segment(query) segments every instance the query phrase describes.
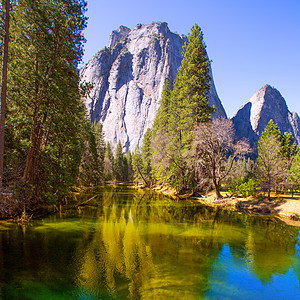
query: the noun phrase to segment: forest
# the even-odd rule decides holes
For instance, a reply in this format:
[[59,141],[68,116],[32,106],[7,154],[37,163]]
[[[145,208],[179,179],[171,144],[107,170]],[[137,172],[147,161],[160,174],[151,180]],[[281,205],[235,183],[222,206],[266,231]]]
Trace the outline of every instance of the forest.
[[82,59],[84,40],[83,31],[87,24],[85,14],[87,3],[83,0],[61,0],[45,1],[18,0],[14,1],[2,0],[0,9],[1,19],[1,111],[0,134],[0,161],[1,217],[22,213],[25,208],[31,210],[44,204],[62,204],[68,196],[79,187],[96,187],[108,182],[133,182],[147,187],[162,186],[193,195],[204,195],[213,190],[217,199],[222,198],[222,191],[249,196],[264,192],[271,199],[271,192],[296,192],[300,184],[300,155],[298,146],[290,133],[281,133],[278,126],[271,120],[262,134],[256,149],[250,149],[248,142],[236,140],[232,120],[213,118],[215,108],[208,105],[209,80],[209,62],[201,28],[196,23],[188,36],[189,42],[184,45],[185,54],[174,83],[166,81],[153,127],[146,132],[141,147],[137,147],[134,152],[124,153],[120,141],[114,152],[111,143],[106,143],[100,123],[90,124],[83,99],[90,89],[89,84],[79,86],[78,66]]

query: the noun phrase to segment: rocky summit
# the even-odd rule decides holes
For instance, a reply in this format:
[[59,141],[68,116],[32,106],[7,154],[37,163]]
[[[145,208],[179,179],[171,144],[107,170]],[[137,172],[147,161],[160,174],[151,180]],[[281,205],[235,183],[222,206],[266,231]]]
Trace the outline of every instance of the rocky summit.
[[271,118],[279,126],[281,133],[287,132],[291,133],[298,143],[300,143],[300,120],[297,113],[291,113],[288,109],[286,102],[278,90],[273,87],[266,85],[253,95],[247,103],[239,109],[239,110],[233,118],[233,121],[236,132],[237,139],[245,138],[249,140],[250,144],[253,148],[256,148],[259,138],[270,120]]
[[[121,141],[124,151],[135,149],[136,145],[140,145],[145,132],[152,125],[159,107],[160,96],[166,79],[172,83],[175,78],[183,57],[183,44],[188,41],[186,36],[173,33],[169,30],[167,23],[155,23],[148,25],[138,25],[132,30],[123,26],[112,32],[110,38],[110,45],[97,53],[80,72],[80,83],[89,82],[93,86],[85,100],[91,122],[102,122],[106,141],[110,141],[113,148]],[[218,96],[212,78],[209,99],[209,103],[217,108],[214,117],[227,117]]]

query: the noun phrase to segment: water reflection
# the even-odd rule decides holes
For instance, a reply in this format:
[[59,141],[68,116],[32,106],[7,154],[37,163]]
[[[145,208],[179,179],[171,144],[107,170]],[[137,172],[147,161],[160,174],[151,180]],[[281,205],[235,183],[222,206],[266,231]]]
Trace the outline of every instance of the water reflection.
[[282,297],[292,299],[300,296],[299,284],[300,270],[298,228],[289,226],[272,218],[253,217],[228,211],[216,210],[186,202],[177,202],[147,191],[136,191],[126,188],[105,188],[96,195],[86,195],[77,200],[88,204],[79,207],[61,218],[55,217],[36,224],[28,228],[25,232],[17,228],[3,228],[0,232],[0,289],[2,298],[49,299],[168,299],[231,298],[263,298]]

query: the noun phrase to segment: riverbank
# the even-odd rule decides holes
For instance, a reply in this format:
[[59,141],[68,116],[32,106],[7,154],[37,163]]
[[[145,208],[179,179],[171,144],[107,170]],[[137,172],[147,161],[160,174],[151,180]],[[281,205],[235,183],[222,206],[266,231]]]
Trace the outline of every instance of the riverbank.
[[300,196],[291,197],[291,195],[277,195],[273,194],[270,202],[264,195],[260,195],[257,197],[237,197],[239,196],[229,197],[226,193],[222,193],[223,198],[218,200],[215,199],[215,194],[211,193],[202,197],[193,197],[190,195],[178,195],[175,190],[167,189],[168,188],[155,187],[154,190],[174,199],[186,199],[200,203],[207,206],[216,207],[244,213],[266,215],[273,215],[281,219],[287,224],[300,227]]

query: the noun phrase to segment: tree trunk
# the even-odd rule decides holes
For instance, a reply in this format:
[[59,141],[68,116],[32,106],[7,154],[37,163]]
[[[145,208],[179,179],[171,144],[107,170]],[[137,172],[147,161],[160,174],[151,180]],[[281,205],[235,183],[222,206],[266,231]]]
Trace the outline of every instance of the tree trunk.
[[213,179],[213,183],[215,187],[216,199],[221,199],[223,198],[220,192],[220,188],[219,184],[216,179]]
[[[53,59],[50,66],[47,71],[44,82],[41,89],[36,82],[35,92],[37,97],[36,101],[35,108],[33,116],[33,126],[30,137],[31,146],[27,153],[25,169],[23,175],[23,181],[30,184],[34,184],[34,175],[36,171],[37,167],[37,161],[38,155],[40,150],[43,137],[43,126],[46,120],[47,114],[43,114],[42,121],[39,117],[40,107],[48,86],[48,82],[52,72],[54,63],[54,59]],[[38,58],[36,58],[36,73],[39,69]]]
[[4,23],[5,28],[4,43],[3,53],[2,70],[1,93],[1,101],[0,124],[0,190],[2,189],[3,183],[3,172],[4,150],[4,137],[5,121],[6,105],[7,83],[7,71],[8,55],[9,33],[9,28],[10,6],[10,0],[6,0],[5,3],[5,25]]
[[268,188],[268,201],[272,200],[271,199],[270,192],[271,194],[271,188],[269,183]]

